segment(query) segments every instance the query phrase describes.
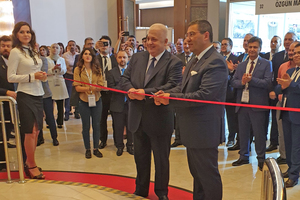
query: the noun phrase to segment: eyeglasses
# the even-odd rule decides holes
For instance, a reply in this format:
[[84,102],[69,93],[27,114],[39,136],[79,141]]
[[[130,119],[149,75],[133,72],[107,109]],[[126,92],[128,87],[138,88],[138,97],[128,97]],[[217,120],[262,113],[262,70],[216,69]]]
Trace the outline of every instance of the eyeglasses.
[[189,32],[185,34],[186,39],[188,37],[193,37],[197,34],[195,33],[201,33],[199,31],[195,32],[191,31],[193,32]]

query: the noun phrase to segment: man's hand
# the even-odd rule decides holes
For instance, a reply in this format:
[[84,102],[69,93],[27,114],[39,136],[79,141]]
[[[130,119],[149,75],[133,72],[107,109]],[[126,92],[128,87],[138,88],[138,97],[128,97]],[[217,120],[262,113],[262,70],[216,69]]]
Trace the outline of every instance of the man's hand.
[[288,86],[289,88],[289,86],[292,81],[292,80],[289,75],[289,73],[288,75],[287,73],[283,75],[282,78],[277,78],[278,85],[279,84],[280,84],[282,89],[286,89]]
[[[132,100],[136,99],[137,100],[141,100],[145,99],[145,91],[143,89],[139,89],[131,88],[128,92],[128,97]],[[140,93],[141,94],[136,94],[136,93]]]
[[244,73],[242,79],[242,85],[244,85],[249,82],[251,81],[252,77],[252,75],[250,74]]
[[169,104],[169,99],[167,98],[159,98],[162,97],[170,97],[170,93],[166,93],[162,92],[161,94],[161,92],[157,92],[155,95],[157,96],[155,97],[154,98],[154,103],[157,105],[162,105],[160,104],[167,105]]
[[124,31],[120,31],[122,32],[119,32],[119,39],[123,38],[124,36],[123,37]]
[[16,99],[17,95],[17,93],[13,91],[7,90],[6,95],[11,97],[15,99]]
[[269,98],[273,100],[276,99],[276,95],[274,91],[271,91],[269,94]]
[[227,64],[229,70],[232,71],[236,69],[238,64],[234,64],[231,59],[230,61],[226,60]]

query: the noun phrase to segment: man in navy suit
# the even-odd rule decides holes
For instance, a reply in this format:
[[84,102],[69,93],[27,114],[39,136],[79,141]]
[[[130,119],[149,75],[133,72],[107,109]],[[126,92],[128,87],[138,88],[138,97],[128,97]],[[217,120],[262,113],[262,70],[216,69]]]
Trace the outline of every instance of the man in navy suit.
[[[285,183],[286,187],[292,187],[297,185],[299,176],[300,168],[300,112],[286,111],[282,111],[281,115],[282,119],[286,152],[286,159],[288,166],[288,179]],[[296,64],[296,68],[292,68],[287,71],[282,77],[277,79],[279,85],[275,89],[276,95],[283,93],[283,107],[300,108],[300,77],[300,44],[295,45],[293,60]]]
[[[288,51],[290,46],[293,42],[297,40],[297,36],[292,32],[287,32],[284,38],[284,48],[286,49],[275,54],[274,55],[272,60],[273,72],[273,86],[271,91],[270,92],[269,96],[271,100],[270,103],[271,106],[276,106],[278,100],[274,91],[275,86],[276,88],[277,82],[278,72],[280,65],[289,60],[288,57]],[[272,123],[270,137],[270,144],[266,150],[267,151],[271,151],[277,149],[278,143],[278,127],[276,117],[276,111],[272,109]]]
[[[218,168],[218,145],[224,140],[224,105],[218,105],[176,101],[169,102],[174,106],[179,117],[178,121],[181,135],[181,141],[187,148],[187,154],[190,171],[194,179],[194,184],[193,199],[206,200],[222,200],[222,183]],[[227,84],[228,70],[223,56],[217,52],[212,43],[213,34],[211,24],[205,20],[195,20],[189,24],[187,32],[187,38],[191,51],[195,54],[195,58],[189,62],[184,72],[182,84],[170,90],[157,92],[158,97],[154,97],[156,105],[164,104],[165,105],[169,104],[168,99],[159,98],[160,96],[202,100],[221,102],[225,102]]]
[[151,157],[151,151],[153,151],[155,167],[155,192],[160,200],[164,200],[168,199],[169,165],[169,158],[171,137],[174,127],[174,114],[173,109],[168,106],[156,106],[153,99],[142,94],[146,94],[156,93],[160,90],[168,90],[178,85],[182,79],[182,63],[180,59],[166,51],[165,48],[168,42],[167,35],[167,28],[162,24],[153,24],[149,30],[147,38],[147,51],[137,53],[133,55],[127,68],[121,79],[121,85],[122,89],[129,92],[128,96],[130,99],[128,117],[129,118],[128,127],[129,131],[133,133],[134,139],[134,155],[137,171],[135,194],[144,197],[148,196],[150,179]]
[[[272,76],[272,66],[271,62],[264,59],[259,56],[262,44],[261,38],[253,37],[248,42],[248,48],[249,60],[239,64],[232,80],[231,85],[237,89],[237,103],[260,105],[269,105],[269,91],[271,86]],[[263,165],[265,158],[265,153],[266,147],[265,143],[266,137],[266,128],[265,123],[267,115],[266,114],[267,110],[258,108],[236,107],[236,112],[238,113],[240,148],[240,158],[231,164],[234,166],[238,166],[249,163],[250,132],[251,126],[255,137],[255,148],[257,155],[259,169],[262,170]]]
[[[115,92],[112,92],[112,96],[110,104],[110,110],[112,115],[113,125],[113,129],[115,145],[117,148],[117,153],[116,151],[117,156],[122,156],[124,147],[123,138],[124,127],[126,127],[127,137],[127,144],[126,142],[127,152],[133,156],[133,138],[132,134],[128,129],[128,104],[127,97],[123,94]],[[125,51],[118,51],[116,58],[118,63],[118,67],[115,67],[108,71],[107,76],[108,88],[121,89],[120,81],[121,77],[124,73],[125,69],[127,68],[128,56]]]
[[281,43],[281,38],[279,36],[275,35],[274,35],[271,40],[270,43],[270,45],[271,51],[265,54],[264,53],[262,57],[268,60],[272,61],[273,57],[275,54],[276,53],[278,52],[280,47],[281,47],[282,41]]
[[[234,88],[230,85],[230,81],[231,81],[235,72],[235,70],[237,66],[237,56],[233,55],[231,52],[233,45],[233,41],[229,38],[224,38],[221,43],[221,53],[224,57],[227,63],[228,69],[228,81],[226,97],[226,102],[235,103],[236,101],[236,89]],[[235,107],[231,106],[225,106],[226,110],[227,121],[229,133],[228,137],[228,141],[226,145],[228,147],[233,146],[234,144],[235,134],[237,133],[238,135],[238,118],[236,113],[235,112]],[[239,144],[238,141],[238,136],[237,139],[237,144]]]

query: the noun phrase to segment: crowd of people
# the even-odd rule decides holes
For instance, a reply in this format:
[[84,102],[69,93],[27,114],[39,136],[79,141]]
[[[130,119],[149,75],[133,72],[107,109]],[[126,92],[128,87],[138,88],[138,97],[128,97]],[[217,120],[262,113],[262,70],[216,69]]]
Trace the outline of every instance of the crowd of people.
[[[294,32],[287,32],[283,39],[284,51],[279,51],[282,42],[280,37],[275,35],[270,41],[270,53],[261,53],[262,40],[250,33],[245,35],[243,45],[245,51],[237,57],[232,51],[233,43],[230,38],[225,38],[220,42],[212,40],[213,36],[212,27],[207,20],[195,20],[189,24],[185,38],[178,38],[176,45],[167,40],[167,28],[161,24],[153,24],[139,45],[134,35],[125,36],[126,32],[121,31],[114,47],[109,36],[103,35],[96,43],[92,37],[85,38],[82,52],[74,40],[69,40],[66,49],[62,43],[39,46],[36,41],[35,34],[28,23],[20,22],[15,25],[12,36],[1,36],[0,41],[1,88],[0,93],[17,99],[18,105],[25,171],[28,177],[36,179],[45,179],[41,169],[37,165],[34,158],[36,147],[44,143],[43,132],[43,114],[55,147],[59,144],[56,128],[63,128],[63,121],[68,121],[71,114],[82,122],[82,134],[86,158],[90,159],[92,155],[90,143],[90,128],[92,124],[93,140],[93,155],[99,158],[104,157],[100,150],[107,146],[107,118],[111,113],[113,128],[113,138],[117,156],[121,156],[125,148],[129,154],[134,155],[137,171],[135,195],[148,197],[150,177],[151,153],[153,151],[155,167],[155,192],[160,200],[168,199],[169,165],[170,149],[182,145],[186,146],[189,168],[194,180],[194,199],[222,199],[222,183],[218,168],[218,146],[225,141],[229,151],[239,150],[239,159],[231,164],[238,167],[249,163],[250,144],[255,141],[255,147],[258,163],[258,168],[262,170],[267,152],[279,149],[280,155],[277,159],[278,164],[287,164],[289,168],[283,175],[287,179],[285,187],[292,187],[298,183],[300,167],[300,126],[298,112],[273,110],[240,106],[229,106],[169,100],[168,97],[269,106],[300,108],[299,100],[300,88],[299,83],[300,45]],[[270,145],[266,147],[269,122],[271,117]],[[6,127],[7,137],[11,137],[12,124],[8,123]],[[112,92],[106,87],[126,91],[127,94]],[[8,105],[5,104],[5,117],[10,118]],[[57,117],[55,121],[53,102],[57,105]],[[227,119],[228,137],[225,138],[225,119]],[[175,141],[171,145],[171,136],[175,129]],[[128,140],[124,145],[124,134]],[[151,93],[153,97],[144,96]]]

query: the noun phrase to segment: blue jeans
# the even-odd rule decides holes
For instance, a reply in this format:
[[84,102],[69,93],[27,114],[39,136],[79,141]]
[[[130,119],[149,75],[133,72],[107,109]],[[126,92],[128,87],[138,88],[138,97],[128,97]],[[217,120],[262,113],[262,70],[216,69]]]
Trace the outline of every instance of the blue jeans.
[[100,138],[100,123],[102,108],[102,102],[100,97],[99,101],[96,102],[96,106],[94,107],[89,107],[87,102],[86,102],[79,100],[79,112],[81,116],[82,126],[82,131],[83,139],[85,147],[86,150],[91,149],[90,146],[90,132],[89,134],[90,126],[90,117],[92,118],[93,138],[94,149],[98,149]]

